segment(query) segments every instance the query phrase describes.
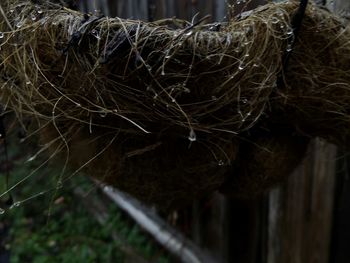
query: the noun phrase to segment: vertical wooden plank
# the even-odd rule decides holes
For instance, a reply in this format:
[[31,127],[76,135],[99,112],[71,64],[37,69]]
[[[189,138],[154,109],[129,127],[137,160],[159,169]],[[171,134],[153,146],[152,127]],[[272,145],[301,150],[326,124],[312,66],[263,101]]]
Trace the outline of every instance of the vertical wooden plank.
[[104,14],[106,16],[110,16],[110,11],[108,3],[108,0],[99,0],[97,1],[98,5],[98,10],[100,10],[102,14]]
[[190,20],[191,16],[191,11],[189,7],[191,6],[189,5],[191,0],[179,0],[177,1],[176,2],[175,8],[176,12],[176,17],[187,20]]
[[118,15],[118,2],[120,1],[111,0],[107,0],[107,3],[109,11],[109,15],[112,17],[114,17]]
[[310,154],[290,178],[287,185],[271,193],[269,199],[268,254],[267,262],[272,263],[276,262],[295,263],[313,262],[318,263],[329,263],[329,258],[334,195],[336,159],[336,147],[320,141],[316,141],[312,146]]
[[117,7],[118,11],[117,16],[123,18],[125,18],[126,7],[125,6],[126,0],[118,0],[117,3]]
[[147,4],[148,6],[147,5],[148,12],[147,17],[148,21],[152,22],[152,21],[156,20],[156,1],[154,0],[148,0]]
[[133,11],[132,17],[135,19],[139,19],[145,21],[149,20],[148,19],[148,1],[142,0],[133,0],[129,2],[133,3],[132,4],[132,13]]
[[214,194],[210,200],[206,200],[198,201],[194,203],[193,211],[192,211],[194,220],[193,225],[193,240],[203,248],[209,250],[214,257],[220,262],[228,262],[229,250],[228,244],[229,234],[228,236],[229,231],[228,224],[229,226],[228,204],[227,200],[223,196],[219,194]]
[[229,225],[228,229],[229,241],[228,245],[229,251],[229,257],[227,262],[252,263],[262,263],[262,259],[259,247],[259,242],[261,239],[261,231],[260,231],[263,218],[260,216],[261,212],[262,199],[254,199],[252,200],[230,200],[228,213],[229,215]]
[[[350,242],[350,175],[350,158],[348,153],[344,153],[342,161],[343,169],[337,178],[337,189],[335,207],[334,229],[332,241],[332,253],[330,262],[335,263],[345,263],[349,262],[350,254],[349,246]],[[339,15],[343,18],[345,23],[350,24],[350,0],[335,0],[334,3],[334,9],[335,13]]]
[[282,246],[280,236],[281,238],[281,227],[280,223],[282,219],[282,206],[281,202],[282,188],[277,188],[272,190],[269,196],[268,203],[268,217],[267,222],[268,226],[267,231],[267,255],[268,261],[266,262],[273,263],[278,263],[281,256],[282,250]]
[[212,19],[212,22],[215,15],[215,13],[213,9],[214,5],[213,4],[213,0],[206,0],[208,1],[202,0],[198,0],[197,3],[197,8],[199,13],[199,17],[204,17],[206,15],[211,15],[212,17],[211,21]]
[[126,12],[125,10],[126,19],[127,18],[133,19],[134,18],[133,5],[133,0],[129,0],[125,2],[125,6],[126,10],[125,8]]
[[225,1],[220,0],[216,0],[215,3],[215,20],[218,21],[222,21],[224,20],[226,15],[227,15],[227,2]]
[[88,9],[85,1],[80,1],[79,4],[78,9],[79,7],[79,10],[85,13],[89,12],[88,11]]
[[164,9],[163,13],[165,17],[173,17],[177,15],[176,12],[176,7],[177,1],[175,0],[166,0],[165,2]]
[[346,23],[349,23],[350,21],[350,1],[348,0],[338,0],[334,1],[334,12],[340,16],[344,19]]
[[334,222],[332,240],[331,258],[330,263],[348,263],[350,256],[349,243],[350,245],[350,158],[349,153],[343,152],[339,154],[341,156],[338,167],[336,194],[335,199],[334,218]]
[[309,245],[309,251],[314,251],[312,254],[305,250],[305,253],[310,256],[307,258],[308,262],[329,262],[330,247],[331,233],[333,221],[333,211],[336,165],[336,147],[325,143],[323,143],[318,146],[320,150],[315,153],[315,176],[313,182],[310,208],[309,215],[309,222],[313,222],[313,225],[309,224],[311,231],[309,238],[307,241]]

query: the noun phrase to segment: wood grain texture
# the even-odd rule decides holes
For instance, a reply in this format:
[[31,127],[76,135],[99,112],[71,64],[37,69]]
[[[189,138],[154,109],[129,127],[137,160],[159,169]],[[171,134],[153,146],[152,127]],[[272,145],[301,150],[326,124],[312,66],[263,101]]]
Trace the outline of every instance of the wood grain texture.
[[[123,18],[129,18],[145,20],[149,20],[150,10],[150,6],[154,6],[154,19],[158,19],[175,17],[191,21],[195,15],[198,19],[209,14],[212,16],[211,21],[222,21],[226,15],[227,11],[227,2],[223,0],[92,0],[90,1],[80,1],[79,6],[81,11],[94,13],[95,10],[100,10],[104,15],[113,17],[116,16]],[[253,0],[257,2],[261,0]]]
[[303,263],[308,262],[321,263],[325,263],[329,262],[329,256],[332,224],[336,163],[336,148],[323,142],[315,141],[310,150],[310,153],[301,165],[290,178],[288,184],[281,188],[275,190],[271,193],[269,198],[268,243],[268,263],[282,262],[289,263]]

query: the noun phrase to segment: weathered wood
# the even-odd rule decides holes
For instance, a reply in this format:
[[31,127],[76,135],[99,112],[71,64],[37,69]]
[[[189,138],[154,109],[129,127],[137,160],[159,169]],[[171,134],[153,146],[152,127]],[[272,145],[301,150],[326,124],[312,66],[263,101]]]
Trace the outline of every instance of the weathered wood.
[[340,157],[338,166],[337,181],[334,210],[334,220],[332,240],[331,258],[330,262],[339,263],[349,263],[350,253],[349,247],[350,241],[350,157],[348,153],[342,152],[339,157]]
[[348,0],[338,0],[334,2],[334,12],[340,16],[348,23],[350,22],[350,1]]
[[[337,183],[334,212],[334,223],[332,243],[331,258],[330,262],[339,263],[345,263],[349,262],[350,254],[349,246],[350,240],[350,169],[350,158],[348,154],[343,152],[339,163],[341,168],[337,177]],[[343,17],[345,22],[350,23],[350,0],[336,0],[334,3],[335,12]]]
[[208,200],[203,200],[195,202],[193,206],[193,220],[192,224],[194,241],[203,248],[210,251],[219,262],[229,262],[229,230],[230,218],[228,213],[229,211],[229,203],[221,194],[215,194]]
[[268,262],[302,263],[307,262],[327,263],[329,260],[334,194],[335,178],[336,156],[336,148],[323,142],[316,141],[310,149],[310,153],[301,165],[290,178],[288,184],[270,194],[269,203],[268,248]]

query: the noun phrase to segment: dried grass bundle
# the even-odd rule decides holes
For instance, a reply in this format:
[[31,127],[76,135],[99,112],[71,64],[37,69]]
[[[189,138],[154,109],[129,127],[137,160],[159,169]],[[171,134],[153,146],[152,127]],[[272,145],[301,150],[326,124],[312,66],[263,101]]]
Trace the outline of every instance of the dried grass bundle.
[[[282,58],[289,49],[290,40],[293,36],[290,20],[297,7],[295,3],[271,4],[256,10],[249,16],[222,26],[184,23],[184,27],[179,28],[171,21],[150,23],[89,15],[48,4],[37,6],[25,1],[13,1],[1,5],[7,11],[0,20],[2,103],[16,112],[19,120],[30,118],[44,144],[43,149],[50,149],[52,156],[61,155],[66,165],[86,172],[131,193],[148,202],[155,202],[165,207],[188,200],[216,190],[224,183],[237,185],[232,164],[236,159],[241,141],[254,141],[262,131],[285,136],[321,136],[333,142],[344,143],[350,132],[348,99],[350,80],[350,32],[332,15],[313,6],[309,8],[287,72],[284,76],[285,85],[277,87],[277,79],[282,71]],[[259,141],[259,147],[274,153],[274,135]],[[271,168],[256,173],[267,173],[263,176],[284,177],[273,166],[275,162],[271,162]],[[295,154],[302,156],[304,151],[296,150],[291,158],[292,168],[296,165]],[[254,155],[254,162],[265,162],[264,158]],[[281,146],[271,158],[278,160]],[[294,148],[293,143],[284,149]]]

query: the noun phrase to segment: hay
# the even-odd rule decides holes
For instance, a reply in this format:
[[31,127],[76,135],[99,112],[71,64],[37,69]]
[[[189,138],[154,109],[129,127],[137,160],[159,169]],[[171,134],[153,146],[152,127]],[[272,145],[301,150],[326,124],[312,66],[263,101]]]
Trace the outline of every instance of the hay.
[[[349,125],[350,45],[349,31],[332,15],[313,6],[309,8],[285,78],[285,86],[277,87],[276,80],[282,70],[282,57],[289,49],[290,38],[294,36],[289,22],[298,5],[294,3],[271,4],[255,11],[249,16],[221,27],[198,24],[178,28],[170,21],[167,25],[86,15],[50,4],[37,6],[25,1],[13,1],[1,5],[8,13],[1,20],[0,28],[2,40],[0,52],[2,85],[1,100],[6,107],[15,111],[19,120],[32,118],[32,127],[37,127],[45,148],[50,149],[52,155],[61,155],[67,167],[73,167],[121,188],[148,202],[155,202],[165,207],[201,196],[217,189],[230,177],[242,141],[253,141],[260,130],[274,131],[278,134],[281,127],[291,127],[283,136],[292,136],[297,132],[304,136],[320,136],[332,142],[345,143],[350,132]],[[274,170],[274,162],[270,162],[269,175],[278,179],[278,171]],[[261,157],[253,155],[257,162],[265,162],[266,154]],[[259,171],[248,169],[251,174]]]

